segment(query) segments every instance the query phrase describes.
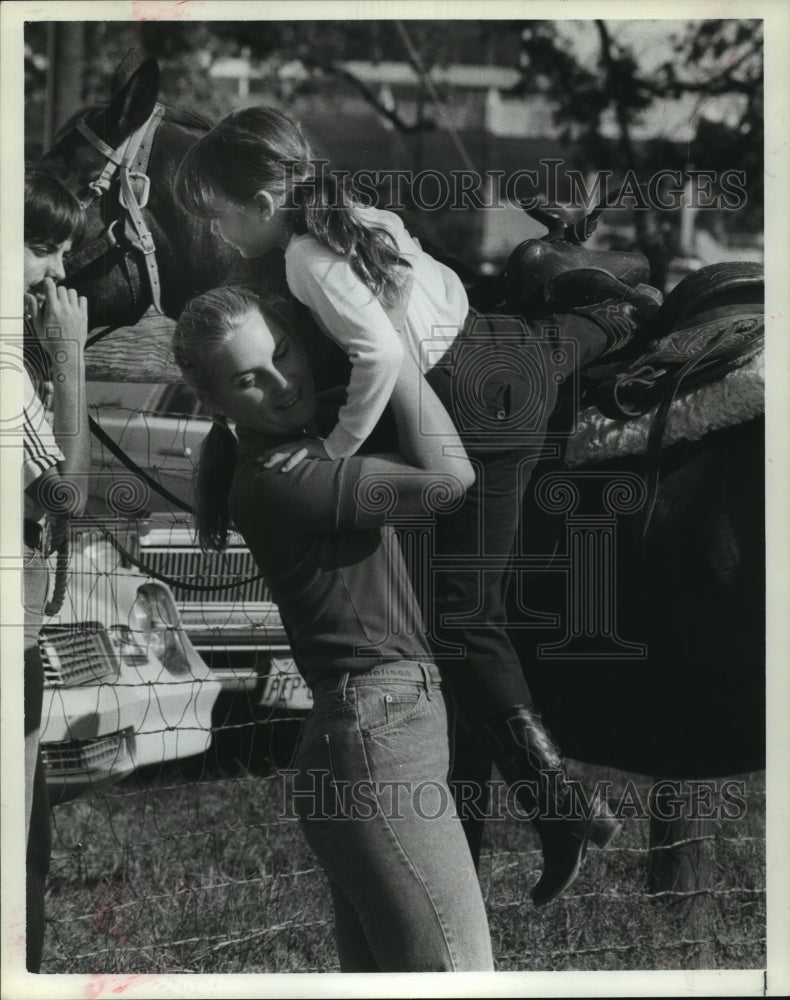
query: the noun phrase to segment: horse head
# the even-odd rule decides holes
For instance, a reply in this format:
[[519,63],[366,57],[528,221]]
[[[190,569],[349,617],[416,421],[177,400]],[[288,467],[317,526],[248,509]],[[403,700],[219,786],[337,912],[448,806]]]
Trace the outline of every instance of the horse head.
[[176,204],[171,183],[180,161],[209,123],[191,112],[177,112],[158,104],[159,68],[155,59],[146,59],[125,80],[116,73],[109,102],[81,110],[64,125],[37,167],[61,179],[83,202],[86,216],[85,234],[67,262],[68,283],[89,299],[91,326],[133,325],[152,304],[174,319],[190,296],[225,281],[238,264],[238,255],[211,236],[208,222],[191,217]]

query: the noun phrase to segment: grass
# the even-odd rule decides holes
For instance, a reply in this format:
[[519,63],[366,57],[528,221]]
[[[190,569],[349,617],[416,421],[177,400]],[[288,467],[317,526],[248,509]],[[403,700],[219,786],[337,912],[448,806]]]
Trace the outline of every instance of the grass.
[[[282,819],[283,787],[279,776],[242,771],[232,776],[171,769],[136,775],[106,792],[54,808],[54,851],[47,903],[48,928],[42,971],[46,973],[240,973],[337,971],[330,903],[324,878],[304,842],[296,822]],[[648,863],[648,821],[631,818],[609,849],[591,850],[579,879],[565,895],[541,911],[534,908],[527,893],[539,874],[541,859],[532,829],[512,818],[487,823],[480,874],[498,970],[748,969],[765,967],[764,774],[743,775],[748,808],[742,820],[712,822],[712,880],[691,906],[675,897],[648,897],[645,892]],[[615,799],[629,778],[645,797],[650,779],[578,764],[574,770],[588,781],[604,777],[612,782]]]

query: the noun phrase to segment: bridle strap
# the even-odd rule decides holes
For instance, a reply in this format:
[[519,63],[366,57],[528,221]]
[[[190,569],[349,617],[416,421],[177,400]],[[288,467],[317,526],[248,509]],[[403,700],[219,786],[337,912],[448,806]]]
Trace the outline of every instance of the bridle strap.
[[[128,138],[115,150],[106,143],[83,121],[79,121],[76,126],[77,131],[106,158],[107,162],[98,178],[91,182],[89,186],[93,200],[99,198],[109,189],[115,171],[122,161],[128,144]],[[83,208],[90,202],[83,202]]]
[[84,119],[76,124],[77,131],[99,152],[106,158],[107,162],[99,177],[90,183],[89,187],[94,198],[101,197],[109,188],[116,169],[124,163],[128,163],[136,153],[141,142],[157,112],[157,109],[163,109],[161,105],[157,104],[148,119],[128,136],[114,149],[110,146],[88,126]]
[[76,124],[76,129],[100,152],[109,160],[117,166],[121,163],[125,149],[125,144],[128,140],[128,138],[115,150],[106,143],[88,126],[83,119]]
[[78,253],[70,255],[68,259],[68,275],[73,276],[117,246],[117,241],[114,234],[115,221],[113,221],[104,232],[87,243]]
[[[158,314],[163,315],[161,304],[161,289],[153,237],[141,211],[147,203],[150,184],[147,173],[148,163],[155,135],[164,115],[164,106],[157,104],[142,131],[135,136],[120,167],[120,203],[127,213],[125,232],[130,244],[141,251],[148,275],[153,307]],[[144,178],[143,196],[139,199],[131,182],[134,177]]]
[[[154,238],[141,211],[147,203],[150,184],[147,169],[154,138],[165,112],[165,107],[157,102],[149,118],[114,149],[107,144],[83,121],[77,123],[76,128],[85,139],[108,160],[99,177],[89,184],[93,198],[100,198],[108,191],[115,173],[119,172],[120,193],[119,197],[120,205],[126,214],[124,233],[130,245],[141,252],[148,276],[153,309],[162,316],[161,285],[156,258]],[[76,273],[117,246],[113,221],[105,231],[89,243],[69,261],[69,274]],[[137,179],[143,180],[142,193],[138,195],[132,183]],[[89,203],[83,201],[83,208]]]

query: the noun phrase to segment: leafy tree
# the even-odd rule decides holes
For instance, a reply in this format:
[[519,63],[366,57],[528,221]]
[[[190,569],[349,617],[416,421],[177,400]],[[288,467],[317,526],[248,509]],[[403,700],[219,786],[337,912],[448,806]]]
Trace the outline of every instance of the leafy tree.
[[[442,124],[436,103],[446,101],[447,93],[428,77],[432,69],[457,62],[521,67],[521,79],[513,93],[543,96],[552,109],[559,139],[572,147],[574,164],[590,171],[615,168],[642,178],[663,167],[679,170],[731,167],[745,171],[748,209],[721,224],[759,228],[762,204],[763,86],[761,21],[718,20],[692,21],[675,41],[674,55],[650,73],[607,22],[600,20],[588,24],[597,41],[597,55],[592,64],[579,58],[556,22],[527,20],[475,21],[352,21],[84,22],[85,62],[81,87],[85,104],[103,100],[114,69],[130,48],[158,58],[163,70],[163,98],[172,104],[183,104],[213,120],[230,111],[231,96],[209,75],[213,61],[232,54],[250,58],[268,73],[271,95],[277,95],[278,68],[297,61],[306,72],[294,85],[296,94],[354,92],[401,134],[414,137],[415,162],[419,159],[420,135]],[[700,116],[695,139],[685,146],[669,141],[636,142],[633,130],[652,102],[688,94],[716,97],[729,94],[741,103],[738,122],[712,122]],[[47,23],[31,21],[26,28],[26,134],[29,155],[40,153],[45,130]],[[347,65],[352,60],[410,62],[420,83],[416,101],[383,100],[380,90],[359,79]],[[638,243],[652,261],[657,284],[674,249],[665,228],[650,212],[634,212]],[[603,128],[607,114],[618,123],[614,139]]]
[[[739,222],[759,229],[762,198],[763,101],[762,22],[754,21],[712,20],[689,22],[682,36],[674,40],[674,54],[649,75],[626,45],[613,36],[606,21],[596,20],[591,27],[598,34],[598,56],[593,66],[582,65],[553,21],[527,21],[522,24],[522,80],[515,92],[541,94],[552,104],[560,137],[575,144],[579,161],[590,170],[609,169],[613,163],[637,177],[647,177],[658,169],[682,170],[727,168],[745,171],[749,211],[740,213]],[[690,93],[713,96],[732,95],[741,100],[742,112],[736,125],[699,118],[695,138],[687,149],[665,142],[636,143],[631,135],[643,112],[657,99],[678,98]],[[633,214],[638,244],[651,262],[654,281],[661,286],[674,249],[672,232],[659,223],[654,213],[637,211]],[[613,111],[619,135],[613,140],[604,135],[603,122],[606,111]]]
[[763,43],[763,23],[752,20],[737,21],[717,19],[691,23],[685,34],[674,43],[675,58],[664,63],[658,70],[655,91],[658,96],[678,97],[690,93],[713,96],[732,94],[741,100],[741,110],[737,121],[731,125],[700,118],[697,134],[690,150],[690,158],[699,164],[708,161],[714,149],[719,162],[745,171],[748,200],[754,208],[752,223],[760,224],[763,201],[764,86]]

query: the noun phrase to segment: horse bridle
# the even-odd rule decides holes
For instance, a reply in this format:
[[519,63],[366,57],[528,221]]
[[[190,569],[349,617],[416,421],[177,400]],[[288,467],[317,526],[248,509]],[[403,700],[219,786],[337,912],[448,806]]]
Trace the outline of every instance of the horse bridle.
[[[114,149],[107,144],[81,119],[75,126],[82,136],[107,159],[100,175],[88,184],[89,197],[81,201],[83,210],[108,192],[117,169],[120,183],[119,204],[125,212],[124,235],[130,247],[141,252],[146,266],[154,309],[162,316],[159,276],[154,239],[142,214],[148,200],[150,185],[147,168],[155,135],[165,113],[164,105],[157,103],[148,119]],[[88,419],[91,432],[128,468],[143,479],[150,487],[184,511],[192,514],[192,508],[166,489],[128,456],[103,430],[95,419],[89,415]],[[114,220],[101,233],[68,259],[68,277],[72,277],[120,245],[114,231],[118,220]],[[224,585],[197,585],[162,574],[142,563],[120,545],[112,532],[105,531],[106,536],[127,560],[153,578],[196,592],[216,592],[243,586],[264,578],[262,573]],[[58,564],[55,593],[47,608],[47,614],[56,614],[64,600],[69,553],[66,539],[58,551]],[[100,330],[88,339],[86,347],[125,323]],[[140,195],[135,191],[134,182],[143,182]],[[136,299],[134,286],[129,279],[133,303]]]
[[[114,148],[105,143],[82,119],[75,126],[82,136],[107,159],[99,175],[88,184],[89,196],[81,201],[82,210],[108,193],[117,170],[120,184],[119,203],[124,215],[124,235],[128,248],[142,253],[148,275],[153,308],[162,316],[159,273],[154,239],[142,213],[147,204],[150,191],[150,180],[147,169],[154,138],[165,113],[164,105],[157,103],[148,119]],[[114,231],[119,219],[114,219],[101,233],[68,259],[66,276],[70,278],[121,245]],[[106,434],[94,418],[89,416],[90,430],[122,463],[168,500],[190,513],[192,509],[167,490],[136,463]],[[122,323],[94,332],[87,342],[87,347],[126,323]],[[138,299],[131,276],[126,272],[133,303]],[[142,182],[142,190],[138,193],[135,189],[135,182]]]
[[[148,119],[114,148],[105,143],[82,119],[74,126],[92,146],[106,158],[106,163],[98,176],[88,184],[89,196],[81,202],[83,209],[107,194],[117,171],[120,187],[119,200],[123,221],[123,237],[128,248],[142,254],[149,282],[152,307],[162,316],[160,280],[154,238],[141,211],[147,206],[150,189],[150,179],[147,173],[148,162],[156,133],[165,113],[164,105],[157,103]],[[68,259],[68,277],[72,278],[104,255],[121,246],[115,231],[119,219],[113,219],[101,233]],[[138,295],[128,271],[127,276],[133,303],[138,303]],[[91,343],[110,332],[110,327],[91,338]]]

